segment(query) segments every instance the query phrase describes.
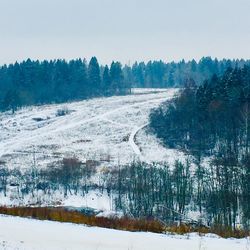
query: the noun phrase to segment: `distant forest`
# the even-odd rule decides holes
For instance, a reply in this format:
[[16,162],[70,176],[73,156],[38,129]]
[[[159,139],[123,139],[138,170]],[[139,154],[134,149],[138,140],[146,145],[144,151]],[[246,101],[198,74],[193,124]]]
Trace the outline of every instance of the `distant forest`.
[[87,65],[86,59],[85,61],[80,59],[67,62],[65,60],[45,61],[41,62],[28,60],[21,63],[17,63],[1,67],[0,72],[0,94],[1,110],[7,110],[11,109],[14,112],[18,107],[35,104],[58,103],[76,100],[82,100],[88,98],[100,96],[106,96],[122,94],[126,94],[130,92],[130,86],[126,84],[123,74],[122,65],[118,62],[112,62],[110,69],[108,66],[102,67],[99,64],[96,57],[93,57]]
[[127,65],[123,66],[118,62],[114,62],[109,66],[105,66],[99,65],[97,58],[93,57],[89,63],[85,60],[80,59],[68,61],[63,60],[43,61],[32,61],[29,59],[24,62],[1,66],[0,71],[0,110],[11,110],[14,112],[18,107],[36,104],[57,103],[84,99],[101,96],[123,95],[131,93],[131,87],[155,88],[178,87],[183,86],[191,79],[197,84],[201,84],[204,80],[209,78],[215,74],[219,76],[223,74],[228,67],[242,67],[247,64],[250,64],[250,61],[240,60],[219,60],[208,57],[202,58],[198,63],[194,60],[186,62],[183,60],[179,62],[164,63],[163,61],[154,61],[135,63],[131,66]]

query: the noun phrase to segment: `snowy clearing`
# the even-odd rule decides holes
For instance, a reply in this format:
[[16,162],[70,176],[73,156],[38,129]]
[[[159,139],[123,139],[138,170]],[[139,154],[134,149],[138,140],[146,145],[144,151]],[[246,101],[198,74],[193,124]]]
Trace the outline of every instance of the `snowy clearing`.
[[206,250],[242,250],[249,249],[249,239],[223,239],[213,235],[208,235],[200,238],[197,234],[192,234],[184,236],[169,235],[139,232],[135,233],[115,230],[93,227],[89,227],[82,225],[76,225],[68,223],[63,223],[44,221],[7,216],[0,216],[0,249],[5,250],[52,250],[76,250],[80,249],[89,250],[139,250]]
[[[161,102],[171,99],[177,93],[178,89],[134,89],[132,95],[124,96],[118,96],[106,98],[99,98],[71,103],[28,107],[20,110],[14,115],[6,113],[0,114],[0,161],[4,161],[9,168],[24,168],[34,166],[45,166],[50,163],[65,157],[76,157],[83,161],[90,160],[98,161],[103,166],[108,166],[118,164],[125,164],[130,162],[135,159],[139,159],[147,161],[162,161],[178,159],[184,156],[176,152],[175,158],[172,152],[162,147],[154,136],[145,134],[145,127],[148,122],[148,116],[151,109],[157,107]],[[68,114],[58,117],[57,110],[67,110]],[[136,145],[135,138],[140,145]]]

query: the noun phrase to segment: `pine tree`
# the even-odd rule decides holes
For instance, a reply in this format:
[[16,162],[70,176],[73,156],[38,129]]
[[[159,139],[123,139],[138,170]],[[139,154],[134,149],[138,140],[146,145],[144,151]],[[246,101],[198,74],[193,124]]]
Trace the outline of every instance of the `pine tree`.
[[114,94],[123,94],[125,90],[123,89],[125,88],[124,83],[124,78],[122,70],[122,67],[120,63],[118,62],[112,62],[110,70],[111,82],[111,92]]
[[89,63],[88,69],[88,73],[89,89],[90,95],[95,95],[95,94],[99,95],[100,93],[101,83],[100,72],[100,68],[96,57],[92,57]]
[[16,91],[12,90],[10,90],[6,93],[3,103],[3,109],[6,110],[12,110],[13,115],[17,109],[20,105],[20,99]]
[[111,79],[109,69],[110,68],[106,65],[103,72],[102,83],[102,88],[104,95],[109,95],[107,96],[111,95]]

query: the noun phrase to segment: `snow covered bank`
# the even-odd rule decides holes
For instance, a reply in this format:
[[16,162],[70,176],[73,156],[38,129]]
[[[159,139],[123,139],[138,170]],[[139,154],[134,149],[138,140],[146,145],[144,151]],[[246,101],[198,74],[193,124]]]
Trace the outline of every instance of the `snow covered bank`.
[[129,250],[184,250],[244,250],[249,249],[249,239],[222,239],[213,235],[202,237],[192,234],[188,236],[176,236],[148,233],[134,233],[86,226],[44,221],[39,221],[31,219],[26,219],[8,216],[0,216],[0,249],[5,250],[53,250],[76,250],[80,249],[89,250]]
[[[83,161],[88,159],[98,161],[104,166],[128,163],[138,158],[138,150],[131,140],[128,139],[132,133],[142,126],[148,123],[148,118],[150,110],[158,106],[161,102],[171,99],[177,93],[178,89],[134,89],[135,94],[124,96],[117,96],[106,98],[100,98],[65,104],[58,104],[24,108],[13,115],[5,113],[0,113],[0,161],[6,162],[6,165],[10,168],[27,168],[35,165],[41,167],[64,157],[76,157]],[[153,150],[151,154],[159,155],[159,161],[163,161],[166,150],[154,140]],[[58,111],[64,109],[68,110],[67,114],[60,116],[57,115]],[[150,153],[142,151],[143,159],[149,160]],[[143,144],[147,144],[147,149],[151,148],[150,141]],[[140,140],[148,139],[144,136]],[[162,154],[156,154],[159,150]]]

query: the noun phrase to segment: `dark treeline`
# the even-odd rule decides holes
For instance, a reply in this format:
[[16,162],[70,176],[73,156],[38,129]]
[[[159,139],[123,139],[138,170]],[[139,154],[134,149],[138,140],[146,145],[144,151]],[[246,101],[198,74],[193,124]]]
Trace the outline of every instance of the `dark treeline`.
[[238,68],[233,69],[229,68],[222,77],[213,76],[213,77],[197,88],[192,81],[173,102],[166,103],[151,113],[151,126],[158,136],[167,145],[171,147],[178,147],[185,149],[198,156],[207,155],[228,158],[237,162],[248,158],[250,146],[250,126],[249,122],[250,116],[250,67],[246,66],[240,69]]
[[64,102],[75,100],[81,100],[92,97],[117,95],[130,93],[130,85],[125,80],[122,69],[122,65],[118,62],[112,62],[110,67],[106,66],[104,67],[100,66],[95,56],[88,62],[80,59],[67,62],[65,60],[45,61],[41,62],[28,60],[21,63],[17,63],[6,66],[6,65],[0,68],[0,102],[2,111],[10,109],[14,112],[18,107],[35,104],[53,103]]
[[[243,165],[236,166],[230,172],[230,177],[228,171],[219,164],[212,164],[208,167],[203,169],[197,168],[194,172],[194,168],[187,160],[186,164],[177,161],[173,167],[166,164],[156,164],[134,163],[118,170],[114,170],[111,176],[108,180],[107,188],[115,191],[118,195],[116,198],[116,208],[120,209],[136,218],[145,217],[150,217],[157,218],[169,225],[173,224],[177,221],[184,222],[189,224],[196,223],[213,227],[235,230],[240,225],[249,231],[250,226],[249,193],[245,185],[249,178],[245,174],[245,169]],[[200,216],[195,220],[193,219],[192,212],[197,212]]]
[[[228,176],[227,170],[219,164],[214,164],[202,170],[198,168],[194,169],[188,161],[186,163],[176,162],[173,167],[165,163],[157,164],[150,164],[135,162],[129,165],[106,169],[101,178],[95,184],[91,182],[91,178],[96,172],[96,168],[92,165],[85,164],[74,158],[68,158],[53,164],[44,169],[37,169],[33,168],[23,171],[15,169],[10,170],[4,167],[0,167],[0,192],[9,197],[16,197],[21,204],[29,197],[33,197],[32,204],[39,205],[49,204],[60,193],[66,197],[72,195],[79,195],[83,197],[91,190],[101,193],[105,191],[109,196],[114,209],[123,212],[125,216],[132,218],[149,218],[158,220],[169,226],[181,223],[198,226],[203,225],[212,228],[234,230],[238,229],[239,224],[243,230],[249,230],[250,224],[249,193],[247,194],[245,185],[247,176],[244,173],[244,167],[239,165],[233,169],[232,175]],[[194,219],[192,215],[194,212],[199,214],[198,218]]]
[[[223,212],[224,220],[228,220],[229,225],[234,220],[232,219],[242,213],[249,219],[250,209],[250,161],[249,142],[250,136],[249,132],[250,126],[249,122],[250,116],[250,66],[245,66],[242,68],[228,68],[222,77],[215,76],[198,87],[192,82],[172,101],[164,104],[151,113],[151,128],[166,146],[183,150],[195,156],[197,174],[202,178],[207,171],[210,178],[215,177],[210,187],[210,195],[205,195],[207,202],[212,202],[209,211],[217,210]],[[202,180],[198,182],[199,192],[201,196],[207,183]],[[204,157],[209,157],[209,163],[204,165],[202,161]],[[239,209],[239,201],[242,201],[244,205]]]
[[241,68],[245,65],[250,65],[250,60],[227,60],[225,59],[221,60],[213,59],[210,57],[205,57],[198,61],[193,60],[191,61],[186,61],[174,62],[166,63],[162,61],[150,61],[147,63],[141,62],[137,62],[131,67],[124,67],[124,72],[126,76],[132,84],[132,86],[139,87],[146,87],[150,88],[155,87],[159,88],[174,87],[181,87],[185,85],[189,79],[191,79],[198,84],[202,83],[205,80],[211,78],[215,74],[219,76],[223,75],[223,74],[229,66],[233,68],[237,67]]
[[0,109],[5,110],[12,109],[13,113],[19,107],[28,105],[49,103],[68,102],[66,101],[81,100],[93,97],[126,94],[130,93],[130,87],[142,87],[155,88],[178,87],[186,85],[187,79],[193,79],[194,82],[199,83],[215,74],[222,75],[228,67],[242,67],[250,62],[243,60],[219,60],[206,57],[197,62],[195,60],[184,62],[186,61],[166,63],[162,61],[137,62],[130,66],[127,65],[123,66],[118,62],[112,62],[111,67],[99,65],[96,57],[93,57],[88,64],[86,60],[72,60],[68,62],[64,60],[44,61],[33,61],[29,60],[19,63],[5,65],[0,68]]

